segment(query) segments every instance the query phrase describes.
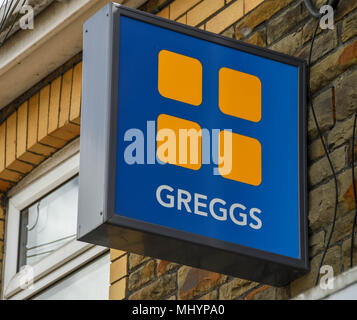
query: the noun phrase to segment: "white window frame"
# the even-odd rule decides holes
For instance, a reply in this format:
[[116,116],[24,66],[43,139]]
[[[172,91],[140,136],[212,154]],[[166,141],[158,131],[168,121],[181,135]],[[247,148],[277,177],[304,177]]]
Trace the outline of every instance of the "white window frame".
[[79,139],[64,150],[58,155],[48,160],[34,172],[30,173],[26,180],[9,192],[8,211],[6,218],[6,226],[5,243],[2,299],[17,300],[27,299],[47,288],[57,281],[63,278],[109,250],[107,248],[73,240],[39,261],[32,266],[33,276],[33,284],[28,288],[23,289],[21,276],[17,271],[17,265],[19,245],[20,217],[21,212],[30,205],[44,196],[54,189],[73,177],[79,172]]

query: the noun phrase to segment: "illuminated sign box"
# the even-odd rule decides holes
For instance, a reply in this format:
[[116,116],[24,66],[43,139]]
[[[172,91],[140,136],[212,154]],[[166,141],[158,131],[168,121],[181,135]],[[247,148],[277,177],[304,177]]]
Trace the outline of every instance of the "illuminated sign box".
[[84,26],[82,115],[81,122],[81,146],[78,233],[79,240],[167,260],[238,277],[278,286],[285,285],[308,270],[306,175],[306,64],[302,60],[226,38],[115,4],[109,4],[88,20]]

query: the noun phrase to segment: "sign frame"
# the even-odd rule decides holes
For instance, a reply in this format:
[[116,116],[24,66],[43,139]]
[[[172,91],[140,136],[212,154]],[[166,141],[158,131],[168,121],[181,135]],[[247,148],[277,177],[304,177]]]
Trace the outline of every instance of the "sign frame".
[[[113,3],[111,2],[84,23],[83,38],[83,80],[81,124],[80,169],[79,179],[78,240],[175,262],[275,286],[284,286],[309,271],[307,214],[308,210],[307,189],[307,148],[306,127],[307,109],[306,105],[307,95],[307,66],[304,60],[228,38]],[[187,35],[297,67],[299,71],[298,132],[299,225],[300,259],[280,255],[170,228],[128,218],[114,213],[115,194],[115,178],[118,90],[118,72],[113,71],[118,69],[120,49],[119,44],[119,32],[121,16],[125,16]]]

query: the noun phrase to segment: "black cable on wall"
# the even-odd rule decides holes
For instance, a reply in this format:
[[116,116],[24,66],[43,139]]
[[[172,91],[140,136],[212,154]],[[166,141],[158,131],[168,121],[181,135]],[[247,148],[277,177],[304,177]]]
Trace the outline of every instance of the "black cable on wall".
[[[311,105],[311,109],[315,125],[326,156],[333,176],[335,191],[335,196],[334,211],[331,230],[326,244],[322,254],[316,278],[315,285],[318,285],[321,267],[322,267],[327,252],[330,246],[330,244],[335,227],[336,220],[337,216],[338,198],[338,183],[336,174],[330,155],[330,153],[324,140],[317,118],[314,106],[312,93],[310,81],[311,75],[311,65],[313,48],[319,26],[320,22],[319,20],[321,17],[320,11],[318,10],[312,5],[311,0],[304,0],[306,6],[312,16],[318,19],[313,35],[310,48],[308,60],[308,93],[309,101]],[[335,10],[337,7],[340,0],[328,0],[325,5],[331,5]]]

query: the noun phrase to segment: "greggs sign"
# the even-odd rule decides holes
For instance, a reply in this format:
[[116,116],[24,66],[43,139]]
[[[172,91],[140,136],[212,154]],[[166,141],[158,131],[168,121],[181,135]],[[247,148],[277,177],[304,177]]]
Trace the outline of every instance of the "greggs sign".
[[114,4],[109,4],[87,21],[84,27],[80,182],[78,236],[80,240],[176,262],[273,285],[284,285],[308,270],[306,212],[306,205],[305,64],[302,60],[219,36]]

